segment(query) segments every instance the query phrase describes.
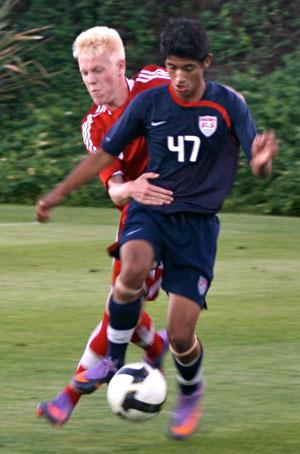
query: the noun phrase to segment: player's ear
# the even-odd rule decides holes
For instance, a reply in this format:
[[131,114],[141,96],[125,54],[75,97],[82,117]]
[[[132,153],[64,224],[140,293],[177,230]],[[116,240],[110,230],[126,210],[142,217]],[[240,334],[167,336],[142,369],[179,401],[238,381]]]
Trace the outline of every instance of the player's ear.
[[213,55],[212,53],[208,53],[208,54],[205,59],[204,58],[203,65],[204,69],[206,69],[212,64],[213,60]]
[[118,62],[118,71],[120,76],[124,76],[125,75],[126,67],[126,63],[124,59],[120,59]]

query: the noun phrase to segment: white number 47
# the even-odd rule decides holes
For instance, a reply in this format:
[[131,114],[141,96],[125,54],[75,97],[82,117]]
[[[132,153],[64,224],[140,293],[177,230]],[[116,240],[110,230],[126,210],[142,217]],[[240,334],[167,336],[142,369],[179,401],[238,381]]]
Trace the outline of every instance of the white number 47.
[[189,160],[191,162],[196,162],[199,153],[201,142],[200,138],[197,136],[187,135],[183,135],[185,136],[178,136],[176,137],[177,141],[177,144],[175,144],[175,138],[172,136],[168,136],[168,149],[173,152],[177,152],[178,154],[178,162],[184,162],[185,160],[185,143],[187,142],[191,142],[194,144],[193,145]]

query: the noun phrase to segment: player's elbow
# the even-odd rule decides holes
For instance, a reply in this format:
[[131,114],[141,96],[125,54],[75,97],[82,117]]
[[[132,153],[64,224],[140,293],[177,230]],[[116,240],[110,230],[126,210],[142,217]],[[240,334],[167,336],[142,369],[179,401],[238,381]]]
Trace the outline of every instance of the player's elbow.
[[93,156],[94,157],[95,169],[96,174],[101,171],[108,166],[113,163],[113,162],[116,158],[116,157],[108,153],[103,149],[102,148],[98,148],[96,152]]

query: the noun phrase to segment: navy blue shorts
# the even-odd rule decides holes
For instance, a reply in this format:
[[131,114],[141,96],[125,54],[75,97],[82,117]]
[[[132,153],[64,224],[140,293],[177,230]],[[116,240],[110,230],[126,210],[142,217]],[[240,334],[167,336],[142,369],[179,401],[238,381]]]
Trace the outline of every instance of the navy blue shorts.
[[140,206],[129,207],[127,218],[119,242],[120,246],[131,240],[142,239],[151,243],[155,252],[155,258],[157,262],[163,261],[164,269],[162,287],[166,292],[181,295],[193,300],[202,307],[206,307],[205,297],[213,277],[213,271],[216,253],[216,247],[219,230],[219,221],[217,216],[213,214],[205,215],[190,212],[167,214]]

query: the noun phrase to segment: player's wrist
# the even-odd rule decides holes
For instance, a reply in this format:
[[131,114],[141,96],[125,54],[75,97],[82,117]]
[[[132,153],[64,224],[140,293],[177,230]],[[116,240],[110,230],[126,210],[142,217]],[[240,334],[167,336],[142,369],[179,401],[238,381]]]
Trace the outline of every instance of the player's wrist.
[[251,160],[250,164],[253,175],[257,176],[266,177],[270,175],[272,171],[272,159],[270,159],[266,162],[261,161],[260,156],[256,156]]
[[124,206],[130,200],[132,191],[132,186],[131,182],[125,182],[127,183],[115,184],[110,187],[108,191],[111,198],[115,205],[120,206]]
[[127,201],[134,196],[134,181],[129,181],[123,184],[123,193],[124,199],[127,199]]

